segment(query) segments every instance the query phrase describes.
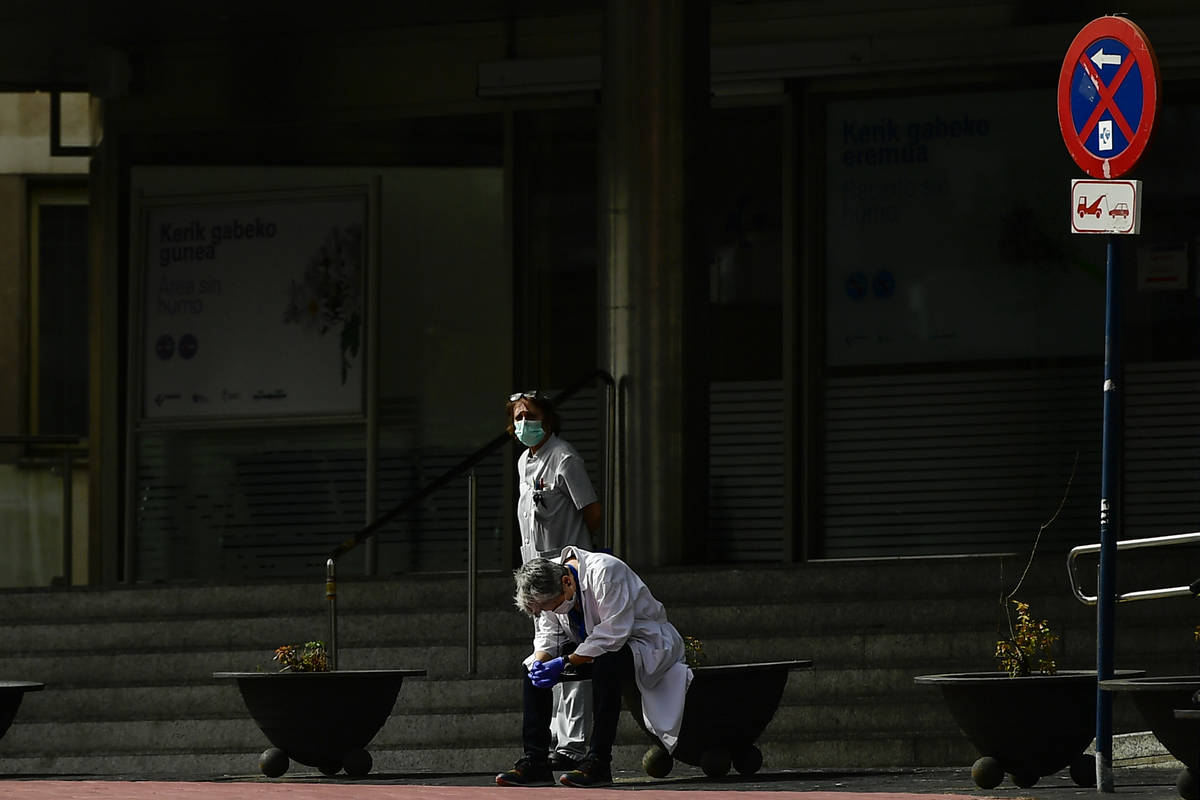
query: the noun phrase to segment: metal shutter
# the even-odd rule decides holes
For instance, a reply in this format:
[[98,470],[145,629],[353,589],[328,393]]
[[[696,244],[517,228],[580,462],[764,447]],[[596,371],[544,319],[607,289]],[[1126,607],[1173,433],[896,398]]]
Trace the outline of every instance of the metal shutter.
[[821,557],[852,557],[1028,551],[1041,525],[1054,515],[1067,485],[1076,453],[1080,456],[1070,494],[1059,518],[1043,535],[1042,546],[1095,540],[1097,536],[1102,369],[1090,366],[1053,369],[984,371],[830,378],[825,384],[820,523],[824,538]]
[[709,506],[710,526],[707,535],[707,558],[712,563],[779,562],[784,558],[784,460],[783,421],[784,393],[781,381],[713,383],[710,388],[709,467]]

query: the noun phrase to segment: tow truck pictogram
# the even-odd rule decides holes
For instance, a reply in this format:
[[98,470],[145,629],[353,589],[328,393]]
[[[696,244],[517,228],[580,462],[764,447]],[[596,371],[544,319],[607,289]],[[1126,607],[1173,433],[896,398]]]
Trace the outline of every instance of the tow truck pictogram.
[[1101,216],[1100,204],[1107,196],[1103,194],[1098,197],[1089,205],[1085,196],[1081,196],[1077,208],[1077,213],[1081,219],[1088,214],[1093,214],[1098,220]]
[[1141,181],[1075,179],[1071,181],[1071,190],[1068,207],[1065,209],[1072,233],[1093,234],[1101,233],[1114,234],[1136,234],[1140,232],[1141,202]]

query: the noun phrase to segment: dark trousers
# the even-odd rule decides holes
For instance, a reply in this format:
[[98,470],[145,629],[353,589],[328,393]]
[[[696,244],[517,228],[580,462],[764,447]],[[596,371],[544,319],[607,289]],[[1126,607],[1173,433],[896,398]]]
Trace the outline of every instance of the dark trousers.
[[[593,698],[593,722],[588,744],[588,757],[607,765],[611,763],[611,752],[615,740],[621,707],[621,689],[623,681],[634,679],[634,665],[631,650],[627,644],[619,650],[597,657],[592,661],[590,670]],[[547,761],[551,737],[550,726],[552,715],[552,690],[535,687],[526,674],[522,679],[523,695],[523,717],[522,740],[525,755],[535,762]]]

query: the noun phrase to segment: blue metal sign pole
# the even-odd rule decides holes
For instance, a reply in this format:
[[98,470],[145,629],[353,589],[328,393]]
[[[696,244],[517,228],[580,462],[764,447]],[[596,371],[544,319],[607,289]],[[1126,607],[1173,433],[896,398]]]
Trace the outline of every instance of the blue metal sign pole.
[[[1085,25],[1073,39],[1060,70],[1057,94],[1058,122],[1063,139],[1076,165],[1097,180],[1114,180],[1132,168],[1146,148],[1157,113],[1160,83],[1157,59],[1143,30],[1122,15],[1103,16]],[[1100,540],[1097,593],[1096,782],[1099,792],[1113,792],[1112,759],[1112,698],[1098,684],[1113,677],[1117,543],[1120,525],[1120,484],[1122,420],[1119,392],[1123,373],[1120,355],[1121,280],[1119,240],[1113,225],[1100,229],[1108,232],[1100,510]],[[1139,214],[1131,203],[1128,213]],[[1126,233],[1136,233],[1135,223]],[[1101,232],[1074,228],[1078,232]]]
[[1100,689],[1099,682],[1113,677],[1113,649],[1116,585],[1116,550],[1120,513],[1118,498],[1122,422],[1119,389],[1121,378],[1120,337],[1121,278],[1118,236],[1109,234],[1107,246],[1105,340],[1101,473],[1100,541],[1097,599],[1097,680],[1095,749],[1097,789],[1101,792],[1114,792],[1112,768],[1112,693]]

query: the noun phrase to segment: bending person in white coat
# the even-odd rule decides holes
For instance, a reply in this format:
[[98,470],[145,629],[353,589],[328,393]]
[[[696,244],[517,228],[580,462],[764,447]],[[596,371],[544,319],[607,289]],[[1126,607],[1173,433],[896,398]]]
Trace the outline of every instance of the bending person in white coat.
[[[576,769],[562,774],[560,783],[581,788],[611,784],[611,757],[620,713],[622,680],[634,678],[641,695],[644,722],[670,752],[676,745],[684,707],[685,695],[693,674],[684,661],[683,639],[667,618],[664,608],[633,569],[614,556],[567,546],[557,559],[534,558],[515,572],[515,606],[535,618],[534,652],[523,662],[529,673],[522,679],[524,711],[522,735],[524,755],[512,769],[495,776],[499,785],[534,785],[552,783],[553,777],[548,761],[551,713],[551,688],[562,679],[563,671],[590,663],[593,698],[593,723],[586,756]],[[567,642],[574,643],[574,650],[566,655],[561,653]]]

